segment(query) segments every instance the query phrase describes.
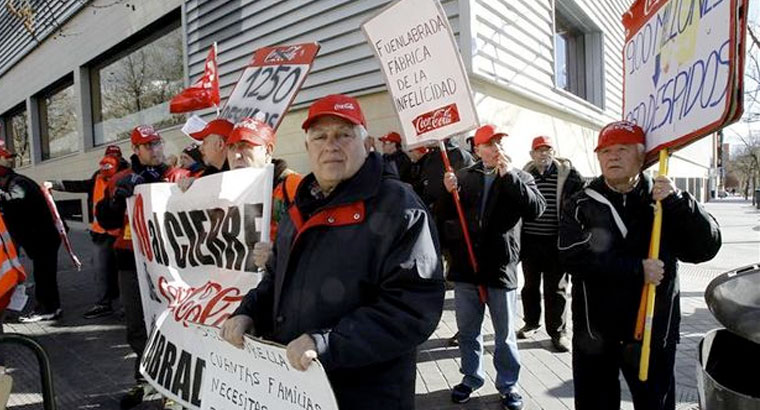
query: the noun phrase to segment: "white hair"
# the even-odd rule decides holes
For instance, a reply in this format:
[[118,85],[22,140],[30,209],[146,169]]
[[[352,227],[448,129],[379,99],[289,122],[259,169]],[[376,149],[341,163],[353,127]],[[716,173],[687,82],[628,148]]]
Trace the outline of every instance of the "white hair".
[[364,126],[360,124],[358,124],[353,126],[353,128],[355,135],[363,141],[369,136],[368,132]]
[[638,154],[641,155],[645,154],[645,149],[646,151],[645,145],[640,143],[637,143],[636,146]]

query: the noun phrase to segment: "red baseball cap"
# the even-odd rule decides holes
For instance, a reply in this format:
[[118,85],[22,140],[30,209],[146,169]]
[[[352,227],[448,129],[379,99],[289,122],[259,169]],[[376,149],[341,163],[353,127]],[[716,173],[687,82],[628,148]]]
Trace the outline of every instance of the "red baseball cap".
[[475,146],[488,143],[493,139],[496,138],[508,136],[508,134],[501,132],[497,132],[495,126],[490,124],[486,124],[477,129],[474,138],[474,144]]
[[429,148],[425,146],[421,146],[416,148],[412,151],[415,151],[419,153],[419,154],[423,154],[423,155],[429,152]]
[[12,158],[16,156],[16,155],[6,148],[6,146],[5,141],[1,140],[0,141],[0,157],[5,158]]
[[322,98],[316,101],[309,107],[308,116],[302,125],[302,129],[307,130],[314,120],[321,116],[330,115],[338,117],[348,121],[356,125],[362,125],[366,127],[366,121],[359,104],[357,100],[346,95],[334,94]]
[[274,146],[275,142],[275,132],[267,123],[253,118],[246,117],[234,125],[234,126],[227,140],[227,145],[231,145],[241,141],[247,142],[253,145]]
[[635,124],[629,121],[617,121],[609,124],[602,128],[599,134],[597,147],[594,150],[594,152],[612,145],[621,144],[645,144],[645,134],[642,128]]
[[105,150],[105,155],[108,156],[115,156],[120,157],[122,156],[122,152],[119,146],[115,145],[108,145]]
[[400,144],[402,140],[400,135],[396,132],[391,132],[379,138],[380,141],[387,142],[399,143]]
[[161,136],[154,129],[151,125],[139,125],[132,130],[131,137],[131,143],[134,145],[139,145],[149,143],[154,141],[161,140]]
[[226,140],[229,136],[234,126],[234,124],[228,120],[223,118],[218,118],[208,122],[202,130],[195,133],[191,133],[190,136],[196,140],[202,141],[208,136],[214,134],[218,135],[222,137]]
[[553,143],[550,137],[546,136],[539,136],[535,138],[534,138],[532,142],[532,150],[535,150],[541,147],[548,147],[553,148]]

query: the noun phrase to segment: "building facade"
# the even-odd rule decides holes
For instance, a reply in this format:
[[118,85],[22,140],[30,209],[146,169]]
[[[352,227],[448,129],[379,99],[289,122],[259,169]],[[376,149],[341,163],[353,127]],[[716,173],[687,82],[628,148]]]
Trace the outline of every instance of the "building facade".
[[[126,154],[131,153],[127,135],[133,126],[147,122],[159,128],[166,141],[166,154],[177,153],[192,141],[179,131],[186,116],[168,114],[168,99],[200,76],[209,47],[217,42],[222,105],[257,47],[318,41],[322,47],[308,78],[278,130],[276,156],[286,159],[298,171],[308,172],[301,127],[307,104],[329,93],[347,93],[358,97],[366,115],[371,136],[400,128],[377,61],[359,26],[389,4],[388,0],[190,0],[130,0],[9,1],[0,16],[0,135],[19,155],[16,170],[38,180],[88,178],[94,170],[106,144],[118,143]],[[593,150],[600,127],[622,117],[622,50],[624,38],[620,17],[633,0],[442,0],[469,74],[481,123],[492,122],[509,133],[509,153],[517,167],[527,162],[531,139],[541,134],[554,137],[560,155],[569,158],[586,177],[599,174]],[[671,162],[671,171],[681,188],[703,193],[711,154],[710,141],[701,141],[679,153]],[[56,193],[56,199],[70,221],[88,222],[83,195]],[[212,109],[199,112],[207,118],[216,114]]]

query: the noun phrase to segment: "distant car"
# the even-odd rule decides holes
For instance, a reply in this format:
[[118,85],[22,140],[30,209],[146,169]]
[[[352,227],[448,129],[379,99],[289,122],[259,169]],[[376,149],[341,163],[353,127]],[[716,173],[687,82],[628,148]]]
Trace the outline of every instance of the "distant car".
[[723,191],[719,191],[718,196],[720,198],[725,198],[729,195],[728,194],[727,192],[722,190]]

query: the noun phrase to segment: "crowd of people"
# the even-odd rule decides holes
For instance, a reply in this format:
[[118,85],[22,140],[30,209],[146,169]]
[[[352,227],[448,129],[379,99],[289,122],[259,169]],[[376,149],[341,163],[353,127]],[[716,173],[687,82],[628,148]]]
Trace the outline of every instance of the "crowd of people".
[[[162,136],[149,125],[136,126],[131,135],[132,156],[125,161],[118,146],[108,146],[96,172],[84,181],[45,181],[44,186],[59,191],[87,193],[93,216],[90,232],[96,251],[98,296],[84,317],[95,318],[113,313],[112,301],[120,297],[125,311],[128,344],[140,357],[147,338],[125,205],[137,185],[163,181],[176,182],[184,192],[196,179],[233,169],[274,164],[271,242],[255,244],[255,263],[266,272],[260,284],[250,291],[220,329],[223,338],[239,348],[246,333],[285,345],[290,366],[303,371],[317,358],[323,364],[341,409],[414,409],[417,347],[436,329],[443,309],[446,281],[453,287],[462,379],[451,391],[451,401],[464,404],[485,383],[483,323],[487,306],[495,333],[493,359],[502,406],[510,410],[524,407],[519,388],[520,360],[517,339],[531,337],[543,323],[557,353],[572,350],[576,409],[619,409],[620,393],[618,374],[622,369],[637,410],[675,409],[674,361],[680,321],[677,261],[696,262],[712,259],[722,243],[717,223],[689,193],[678,190],[670,179],[644,174],[644,133],[637,125],[619,120],[601,130],[595,151],[603,174],[587,182],[567,159],[557,157],[552,137],[536,135],[530,150],[531,161],[521,169],[513,164],[506,147],[507,133],[490,124],[478,128],[464,149],[448,139],[443,145],[454,170],[446,171],[438,143],[404,152],[401,135],[392,131],[374,141],[358,101],[346,95],[329,95],[313,103],[302,126],[311,173],[303,176],[289,169],[285,161],[273,157],[277,133],[258,119],[246,118],[235,124],[219,117],[191,136],[198,142],[178,153],[175,166],[167,164]],[[12,171],[13,153],[0,145],[0,209],[11,237],[34,262],[36,307],[22,321],[54,320],[62,315],[55,276],[59,237],[36,182]],[[637,380],[639,342],[633,338],[643,284],[658,284],[649,381]],[[647,257],[655,201],[662,201],[664,221],[660,259]],[[135,366],[136,385],[122,398],[122,408],[132,408],[142,401],[148,387]],[[521,292],[525,326],[517,328],[518,263],[525,275]],[[568,284],[572,281],[572,335],[567,334]],[[458,193],[464,218],[461,222],[452,195]],[[471,240],[472,256],[464,244],[466,235]]]

